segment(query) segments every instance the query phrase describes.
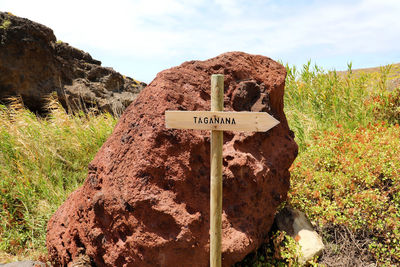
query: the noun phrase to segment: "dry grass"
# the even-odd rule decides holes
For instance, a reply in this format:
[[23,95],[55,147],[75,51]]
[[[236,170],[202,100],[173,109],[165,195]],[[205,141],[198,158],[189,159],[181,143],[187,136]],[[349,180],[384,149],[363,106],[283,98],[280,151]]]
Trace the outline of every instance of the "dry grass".
[[60,104],[51,99],[49,103],[49,114],[45,117],[40,117],[25,109],[19,99],[14,99],[8,107],[0,106],[0,227],[0,252],[1,262],[27,258],[34,260],[42,254],[46,255],[45,240],[47,222],[50,217],[65,200],[70,193],[82,184],[87,175],[87,165],[112,131],[117,120],[108,114],[95,115],[91,114],[79,114],[71,115],[67,114]]

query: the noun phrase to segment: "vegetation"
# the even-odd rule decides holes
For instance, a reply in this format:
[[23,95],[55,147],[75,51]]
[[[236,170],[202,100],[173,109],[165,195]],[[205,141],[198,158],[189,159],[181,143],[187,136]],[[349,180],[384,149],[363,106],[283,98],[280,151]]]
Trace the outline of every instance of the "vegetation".
[[11,24],[11,21],[6,19],[7,20],[3,20],[2,24],[0,25],[0,29],[8,29]]
[[[350,260],[342,258],[347,252],[356,249],[358,260],[370,261],[382,265],[400,265],[400,142],[400,87],[388,87],[399,74],[398,66],[386,66],[375,72],[352,72],[350,63],[348,72],[327,72],[308,63],[299,71],[292,67],[287,67],[288,72],[285,96],[285,111],[291,128],[295,133],[299,149],[299,155],[291,168],[291,189],[287,203],[305,212],[316,225],[327,246],[327,252],[319,259],[315,259],[311,265],[329,265],[329,260]],[[45,256],[45,237],[47,220],[72,191],[82,183],[87,174],[87,165],[113,129],[116,119],[107,114],[83,114],[67,115],[60,105],[53,101],[49,107],[49,115],[45,118],[38,117],[22,107],[21,103],[15,100],[13,105],[0,107],[0,263],[19,259]],[[271,243],[263,245],[257,253],[250,256],[237,266],[297,266],[297,250],[295,241],[281,232],[273,230]]]
[[96,115],[90,115],[78,114],[73,116],[67,115],[62,107],[54,101],[49,105],[50,112],[47,118],[39,117],[22,107],[21,101],[15,100],[10,107],[0,106],[0,240],[0,262],[15,260],[27,257],[46,255],[45,242],[47,220],[66,199],[68,195],[82,183],[86,177],[88,164],[109,135],[117,120],[108,114]]
[[[393,84],[391,79],[399,79],[399,66],[387,66],[380,68],[377,72],[353,73],[350,63],[348,72],[325,72],[316,66],[312,68],[308,62],[301,71],[287,66],[288,74],[286,83],[285,102],[285,111],[291,129],[295,132],[296,141],[299,145],[299,154],[291,168],[291,187],[286,204],[305,212],[316,225],[317,229],[323,237],[327,250],[321,258],[309,263],[313,265],[342,266],[365,266],[371,263],[388,266],[400,264],[400,87],[388,86]],[[251,255],[238,266],[298,266],[297,257],[298,251],[293,244],[293,239],[278,232],[272,231],[272,242],[266,244],[255,254]]]
[[[369,239],[365,244],[377,263],[387,265],[400,263],[400,92],[400,88],[388,88],[389,77],[397,77],[392,73],[398,70],[389,65],[381,68],[379,73],[359,73],[353,76],[350,64],[348,72],[340,77],[335,72],[325,73],[316,67],[310,72],[309,64],[304,67],[297,80],[293,69],[289,69],[287,92],[285,96],[286,110],[290,125],[298,135],[298,142],[300,146],[300,153],[292,167],[292,184],[288,199],[291,205],[303,211],[322,228],[329,226],[341,225],[356,235],[361,233]],[[305,123],[301,123],[301,118],[305,118]]]

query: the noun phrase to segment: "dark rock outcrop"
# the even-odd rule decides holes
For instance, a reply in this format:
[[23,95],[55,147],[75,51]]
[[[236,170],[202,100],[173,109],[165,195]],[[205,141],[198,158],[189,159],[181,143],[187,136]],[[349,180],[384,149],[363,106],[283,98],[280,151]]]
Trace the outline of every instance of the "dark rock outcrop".
[[6,13],[0,12],[0,101],[4,101],[10,96],[20,96],[26,106],[32,110],[40,112],[45,111],[46,98],[55,91],[61,103],[71,111],[84,110],[93,107],[118,115],[134,100],[136,96],[146,85],[131,78],[123,76],[111,68],[102,67],[101,62],[93,59],[89,54],[70,46],[66,43],[58,42],[51,29],[43,25]]
[[112,134],[90,164],[88,176],[83,186],[74,192],[52,217],[48,224],[47,245],[49,253],[56,265],[65,265],[83,254],[88,255],[97,266],[209,266],[209,208],[210,134],[206,131],[165,129],[164,110],[210,110],[210,74],[220,73],[225,75],[225,110],[267,111],[281,122],[268,132],[249,133],[224,132],[223,161],[223,266],[229,266],[242,259],[266,240],[278,205],[285,200],[289,186],[289,168],[298,153],[293,134],[289,129],[283,110],[283,97],[286,72],[283,66],[266,57],[236,52],[230,52],[205,61],[191,61],[159,73],[152,82],[125,111]]

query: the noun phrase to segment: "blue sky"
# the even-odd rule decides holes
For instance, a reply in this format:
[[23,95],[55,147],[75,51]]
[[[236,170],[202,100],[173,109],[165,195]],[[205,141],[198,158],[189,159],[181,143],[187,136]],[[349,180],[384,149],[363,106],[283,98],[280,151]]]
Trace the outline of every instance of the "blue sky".
[[10,12],[18,16],[25,17],[52,28],[57,38],[89,53],[95,58],[102,61],[102,65],[112,67],[123,74],[148,83],[152,80],[159,71],[178,65],[187,60],[204,60],[228,51],[242,51],[253,54],[260,54],[300,67],[309,60],[327,70],[343,70],[347,68],[347,63],[351,61],[354,68],[370,67],[400,62],[400,0],[323,1],[231,0],[102,0],[59,1],[53,0],[0,0],[0,10]]

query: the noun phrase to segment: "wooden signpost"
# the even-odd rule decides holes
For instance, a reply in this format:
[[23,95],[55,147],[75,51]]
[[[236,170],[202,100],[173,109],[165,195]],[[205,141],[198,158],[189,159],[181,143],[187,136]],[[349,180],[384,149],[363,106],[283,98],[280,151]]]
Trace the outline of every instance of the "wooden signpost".
[[211,111],[165,111],[166,128],[211,130],[211,152],[210,156],[211,162],[210,187],[210,267],[221,267],[222,229],[222,165],[223,131],[267,131],[279,123],[275,118],[264,112],[223,112],[224,98],[224,76],[220,74],[215,74],[211,76]]

